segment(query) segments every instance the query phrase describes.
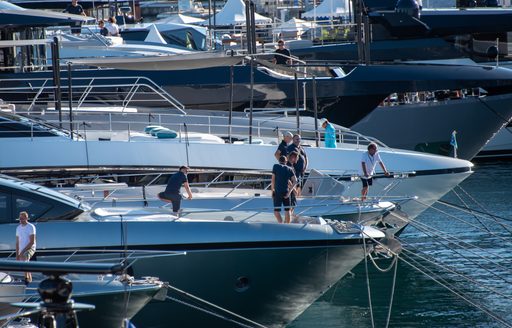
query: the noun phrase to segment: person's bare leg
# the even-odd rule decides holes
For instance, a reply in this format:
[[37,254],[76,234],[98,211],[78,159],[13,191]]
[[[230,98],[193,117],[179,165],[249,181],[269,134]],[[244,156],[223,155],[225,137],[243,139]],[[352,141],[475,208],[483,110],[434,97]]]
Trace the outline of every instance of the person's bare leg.
[[278,223],[282,223],[282,217],[280,211],[274,211],[274,214],[278,222]]
[[290,223],[291,215],[290,210],[286,210],[285,213],[285,223],[289,224]]
[[367,187],[363,187],[361,193],[362,196],[361,199],[362,200],[364,201],[366,199],[368,192],[368,187],[366,186]]
[[[32,276],[30,272],[25,272],[24,275],[26,281],[28,282],[32,282]],[[27,257],[26,257],[23,255],[20,256],[20,261],[27,262],[28,262]]]

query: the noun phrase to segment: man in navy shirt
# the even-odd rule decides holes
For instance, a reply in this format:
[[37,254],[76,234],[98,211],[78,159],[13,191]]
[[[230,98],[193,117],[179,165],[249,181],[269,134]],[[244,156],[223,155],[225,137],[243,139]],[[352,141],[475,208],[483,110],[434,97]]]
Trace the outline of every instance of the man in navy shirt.
[[288,153],[289,154],[293,152],[297,152],[299,156],[298,157],[297,162],[294,166],[296,175],[298,180],[297,192],[297,196],[300,196],[301,192],[301,189],[304,184],[304,177],[308,164],[308,160],[307,155],[304,149],[301,144],[301,136],[297,134],[293,136],[292,144],[289,145],[287,149]]
[[274,214],[278,222],[282,224],[281,208],[284,204],[285,216],[285,223],[290,223],[291,214],[290,209],[290,194],[293,188],[290,185],[290,180],[293,187],[296,184],[296,180],[294,172],[292,168],[286,165],[287,160],[286,156],[281,156],[279,160],[279,164],[273,164],[271,186],[274,208]]
[[[296,167],[299,155],[297,152],[292,152],[288,154],[288,162],[285,164],[290,167],[294,170],[294,171],[297,182],[299,178],[297,175],[297,172],[295,168]],[[293,218],[295,217],[294,212],[294,208],[297,204],[297,197],[296,199],[297,190],[298,186],[294,185],[292,185],[292,190],[290,194],[291,217]]]
[[282,133],[283,137],[283,139],[279,145],[274,155],[279,162],[280,157],[283,156],[288,156],[288,152],[287,149],[291,142],[293,136],[291,132],[287,131]]
[[188,199],[192,199],[192,193],[188,181],[187,174],[190,169],[186,166],[181,166],[178,172],[172,175],[169,179],[165,191],[158,194],[159,198],[164,201],[172,202],[173,210],[174,214],[178,216],[180,210],[182,197],[180,193],[181,186],[183,185],[188,194]]
[[[71,4],[68,5],[64,11],[66,13],[77,15],[79,15],[86,16],[86,15],[83,8],[79,3],[78,5],[78,0],[72,0]],[[81,32],[81,24],[80,22],[76,22],[75,21],[74,26],[76,26],[71,28],[71,32],[74,34],[80,34]]]
[[287,65],[285,64],[291,65],[291,61],[290,57],[291,55],[289,50],[285,48],[284,41],[285,40],[279,40],[277,44],[278,44],[278,48],[275,50],[275,54],[273,59],[273,63],[276,64],[283,65]]

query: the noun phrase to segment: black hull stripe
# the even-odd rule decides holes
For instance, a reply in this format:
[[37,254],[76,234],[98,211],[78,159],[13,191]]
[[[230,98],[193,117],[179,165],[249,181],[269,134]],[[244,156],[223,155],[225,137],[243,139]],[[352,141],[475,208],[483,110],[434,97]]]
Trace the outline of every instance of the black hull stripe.
[[[149,245],[128,245],[127,250],[132,251],[136,250],[153,251],[200,251],[223,250],[253,249],[276,248],[297,248],[320,247],[332,247],[354,245],[362,245],[362,239],[334,239],[332,240],[308,240],[286,241],[272,241],[250,242],[224,242],[212,243],[190,244],[171,244]],[[69,247],[70,250],[79,249],[83,251],[78,254],[83,255],[89,252],[96,253],[102,250],[119,250],[121,253],[125,247],[122,245],[113,245],[115,246],[79,247]],[[50,249],[42,249],[38,252],[40,256],[49,255],[65,254],[60,247],[59,250],[54,252]],[[373,244],[372,240],[366,238],[366,244]]]
[[[147,167],[134,166],[112,167],[106,167],[102,166],[96,167],[92,166],[87,168],[79,167],[65,167],[67,168],[58,167],[52,168],[50,167],[42,169],[37,167],[31,168],[4,168],[0,170],[1,173],[8,174],[23,174],[36,175],[45,173],[62,174],[60,175],[69,174],[89,173],[106,172],[104,171],[112,172],[113,170],[118,171],[122,171],[126,173],[130,171],[135,171],[141,174],[141,171],[150,173],[152,171],[175,171],[178,167],[161,166]],[[427,170],[420,170],[414,172],[416,173],[409,176],[423,176],[447,174],[462,173],[471,171],[471,167],[460,167],[456,168]],[[207,170],[226,170],[226,168],[212,167],[195,167],[196,169]],[[264,170],[250,169],[240,169],[236,171],[244,172],[243,171],[251,172],[258,171],[262,173],[270,173]],[[342,177],[341,180],[350,180],[352,177]]]
[[503,149],[505,150],[484,151],[480,151],[474,159],[476,161],[484,161],[501,160],[508,159],[508,160],[512,159],[512,150],[510,149]]

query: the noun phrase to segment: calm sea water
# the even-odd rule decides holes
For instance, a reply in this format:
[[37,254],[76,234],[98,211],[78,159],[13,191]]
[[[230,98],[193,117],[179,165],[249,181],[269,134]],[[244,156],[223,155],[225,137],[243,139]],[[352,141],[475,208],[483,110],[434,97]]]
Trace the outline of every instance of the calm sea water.
[[[497,163],[476,166],[474,174],[462,183],[461,187],[489,211],[504,218],[498,221],[506,224],[505,228],[489,219],[477,219],[472,215],[440,206],[436,207],[447,211],[452,217],[430,209],[416,219],[432,229],[447,231],[451,235],[445,239],[437,237],[438,233],[427,235],[422,232],[423,228],[408,227],[401,237],[405,249],[402,253],[405,260],[419,260],[424,269],[442,278],[450,287],[464,293],[472,302],[482,305],[512,325],[512,163]],[[401,260],[398,266],[394,298],[389,327],[500,327],[504,326],[476,307],[469,304]],[[298,328],[313,327],[331,328],[338,327],[372,327],[370,315],[364,262],[353,270],[353,276],[344,278],[288,327]],[[393,277],[393,270],[387,273],[380,273],[368,262],[375,327],[385,327]],[[442,264],[444,269],[424,260],[420,261],[414,254],[418,254]],[[454,203],[461,203],[456,194],[450,193],[442,199]],[[445,269],[449,267],[469,277],[470,281],[465,280]],[[496,289],[501,295],[482,289],[482,285]],[[384,260],[377,262],[383,267],[388,265],[389,261]],[[464,201],[471,202],[466,195]],[[479,208],[473,203],[471,208]],[[451,238],[455,235],[460,241]]]

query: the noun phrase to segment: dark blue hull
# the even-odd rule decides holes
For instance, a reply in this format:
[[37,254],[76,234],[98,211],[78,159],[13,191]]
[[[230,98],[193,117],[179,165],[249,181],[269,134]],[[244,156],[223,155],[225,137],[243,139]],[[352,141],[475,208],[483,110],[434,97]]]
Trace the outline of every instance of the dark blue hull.
[[[512,70],[475,66],[437,65],[409,65],[384,65],[358,66],[346,69],[347,73],[344,77],[317,78],[317,100],[319,115],[341,125],[351,126],[377,107],[379,103],[391,93],[480,87],[492,94],[508,93],[512,91]],[[108,104],[116,104],[130,88],[125,85],[129,79],[120,79],[119,77],[133,77],[133,83],[137,77],[144,77],[151,80],[175,97],[189,109],[213,109],[228,110],[230,102],[230,67],[214,67],[205,69],[161,71],[153,70],[142,71],[113,69],[100,69],[74,70],[72,74],[74,90],[73,97],[78,99],[85,86],[91,84],[107,84],[111,87],[101,89],[101,93],[90,94],[91,99]],[[254,107],[295,107],[295,82],[293,78],[277,77],[255,68],[254,81]],[[30,102],[37,92],[44,79],[49,79],[46,85],[52,85],[51,72],[31,72],[23,73],[0,74],[3,87],[30,87],[32,91],[0,91],[0,97],[6,101],[21,101]],[[246,66],[235,66],[233,93],[234,110],[242,110],[249,107],[251,91],[250,84],[250,68]],[[312,115],[313,107],[312,79],[299,79],[299,107],[303,107],[303,87],[305,87],[307,114]],[[67,104],[67,71],[62,71],[62,81],[63,103]],[[53,91],[49,90],[39,96],[47,102],[53,101]],[[146,106],[163,106],[161,101],[140,103]],[[143,100],[145,95],[139,96],[133,100]]]

